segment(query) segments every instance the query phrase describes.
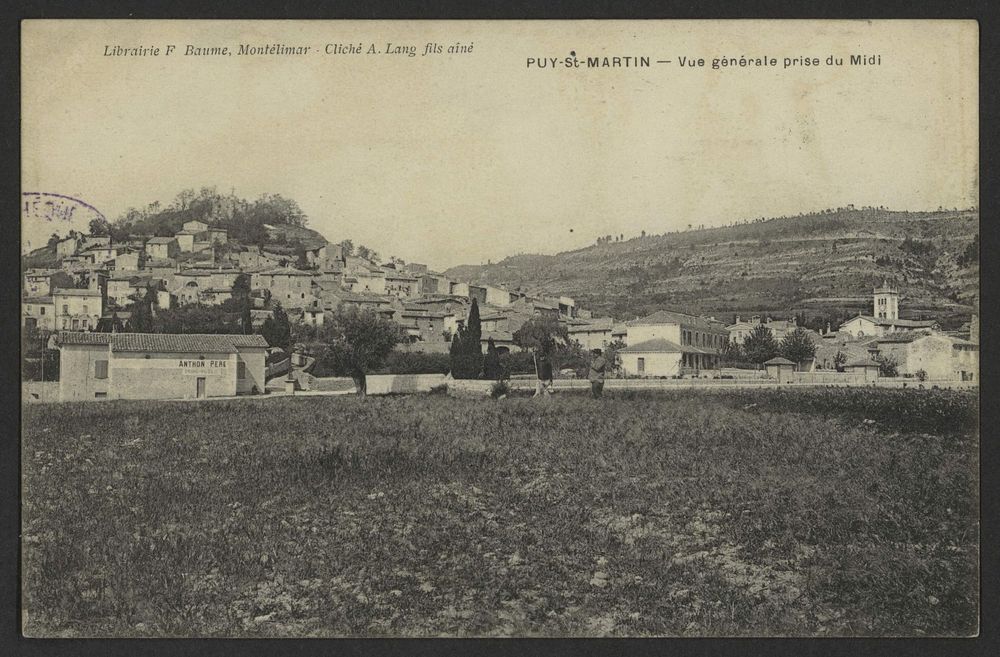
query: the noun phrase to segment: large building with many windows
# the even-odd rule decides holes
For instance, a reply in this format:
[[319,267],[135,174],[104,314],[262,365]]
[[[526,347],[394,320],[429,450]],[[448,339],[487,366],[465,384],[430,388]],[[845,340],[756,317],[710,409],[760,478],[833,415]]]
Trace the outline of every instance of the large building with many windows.
[[265,358],[267,343],[261,335],[228,335],[59,332],[56,343],[60,351],[60,399],[64,401],[102,399],[190,399],[262,393],[265,389]]
[[723,323],[706,318],[668,311],[659,311],[629,324],[627,328],[627,348],[618,351],[625,375],[644,377],[672,377],[698,374],[703,370],[718,369],[721,350],[730,338]]
[[73,288],[67,289],[55,288],[51,295],[54,314],[54,329],[59,330],[87,331],[95,328],[104,311],[106,300],[106,292],[102,289],[79,289]]

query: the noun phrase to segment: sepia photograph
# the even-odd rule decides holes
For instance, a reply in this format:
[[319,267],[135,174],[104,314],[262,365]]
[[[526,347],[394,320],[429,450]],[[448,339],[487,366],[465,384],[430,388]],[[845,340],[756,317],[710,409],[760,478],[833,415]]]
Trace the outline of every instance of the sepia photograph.
[[980,633],[980,324],[979,24],[974,20],[93,20],[45,18],[21,22],[20,362],[20,632],[28,638],[975,637]]

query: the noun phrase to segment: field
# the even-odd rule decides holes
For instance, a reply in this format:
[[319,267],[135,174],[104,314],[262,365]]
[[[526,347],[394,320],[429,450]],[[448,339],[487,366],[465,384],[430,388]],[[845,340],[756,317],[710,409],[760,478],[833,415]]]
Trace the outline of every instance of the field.
[[23,629],[28,636],[511,636],[974,635],[978,630],[978,397],[961,391],[817,390],[624,394],[600,400],[562,393],[550,399],[458,399],[443,395],[373,398],[325,397],[183,403],[120,402],[23,406]]

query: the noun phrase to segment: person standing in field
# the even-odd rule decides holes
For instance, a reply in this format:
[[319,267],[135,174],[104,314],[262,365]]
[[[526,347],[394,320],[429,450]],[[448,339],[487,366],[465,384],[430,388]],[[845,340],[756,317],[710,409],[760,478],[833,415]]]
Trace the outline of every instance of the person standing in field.
[[541,396],[545,394],[552,395],[553,382],[553,370],[551,362],[546,354],[544,353],[538,356],[536,364],[537,372],[537,383],[535,397]]
[[590,364],[589,375],[593,398],[598,398],[602,397],[607,361],[603,356],[601,349],[594,349],[592,352],[593,357]]

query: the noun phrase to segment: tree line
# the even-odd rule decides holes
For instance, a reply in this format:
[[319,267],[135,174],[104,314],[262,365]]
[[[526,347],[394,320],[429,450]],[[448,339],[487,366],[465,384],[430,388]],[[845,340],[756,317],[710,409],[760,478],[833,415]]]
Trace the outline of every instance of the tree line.
[[752,365],[759,366],[776,357],[782,357],[796,364],[814,358],[816,351],[816,346],[807,330],[799,327],[787,333],[780,341],[775,338],[772,330],[763,323],[754,327],[749,333],[743,343],[728,341],[722,349],[721,358],[722,364],[726,366]]
[[234,193],[222,194],[214,187],[204,187],[197,191],[190,189],[182,190],[171,203],[163,204],[157,201],[140,208],[131,207],[112,221],[101,218],[92,219],[89,227],[91,236],[110,236],[113,241],[122,242],[136,235],[168,237],[181,230],[185,222],[197,220],[214,227],[225,228],[231,238],[245,244],[263,245],[269,239],[264,224],[286,224],[304,228],[309,220],[296,201],[277,194],[264,194],[253,200],[238,197]]

